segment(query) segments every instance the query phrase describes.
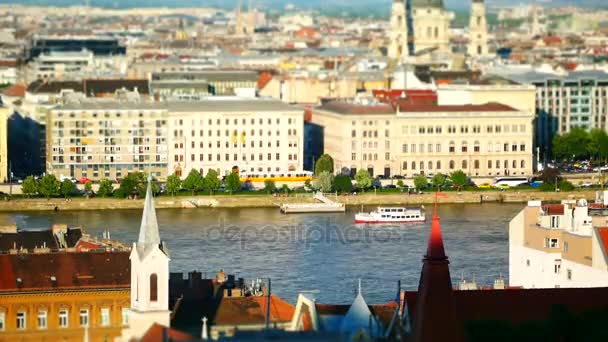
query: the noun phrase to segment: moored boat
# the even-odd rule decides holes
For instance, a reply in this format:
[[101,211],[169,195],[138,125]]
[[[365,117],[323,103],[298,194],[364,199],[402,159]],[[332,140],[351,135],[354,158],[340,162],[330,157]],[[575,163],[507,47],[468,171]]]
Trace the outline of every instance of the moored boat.
[[355,214],[355,223],[406,223],[425,222],[425,213],[423,207],[417,208],[393,207],[380,207],[375,211],[364,213],[363,212]]

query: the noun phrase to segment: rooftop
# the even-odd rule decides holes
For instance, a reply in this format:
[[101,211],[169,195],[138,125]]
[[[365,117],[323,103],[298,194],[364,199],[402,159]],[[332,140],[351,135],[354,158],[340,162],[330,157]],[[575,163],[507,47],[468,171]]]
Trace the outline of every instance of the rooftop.
[[[266,304],[267,296],[249,296],[247,297],[226,297],[222,298],[215,316],[214,325],[227,325],[231,326],[238,325],[257,325],[265,323]],[[291,321],[293,315],[295,310],[295,307],[274,295],[271,295],[270,320],[272,322],[285,323]]]
[[397,106],[400,113],[451,112],[513,112],[517,110],[509,106],[498,103],[489,103],[478,105],[439,105],[425,101],[411,101],[408,99],[397,99],[391,104],[380,103],[376,102],[368,104],[340,101],[335,101],[329,102],[316,108],[320,110],[349,115],[357,114],[366,115],[372,114],[387,115],[397,114]]

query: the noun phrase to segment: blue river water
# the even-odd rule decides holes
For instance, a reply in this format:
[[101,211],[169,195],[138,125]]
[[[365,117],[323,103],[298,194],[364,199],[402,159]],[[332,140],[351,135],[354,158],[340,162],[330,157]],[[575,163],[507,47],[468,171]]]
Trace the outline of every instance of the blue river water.
[[[294,304],[300,291],[313,291],[320,303],[348,303],[352,300],[358,278],[362,280],[363,293],[368,303],[383,303],[395,297],[398,279],[402,281],[402,287],[408,290],[416,290],[430,227],[430,219],[424,224],[394,225],[355,225],[353,219],[356,209],[352,208],[343,214],[282,215],[277,209],[169,209],[157,211],[161,234],[170,251],[172,272],[200,271],[213,278],[219,269],[246,279],[271,277],[273,293]],[[465,204],[459,205],[443,205],[439,210],[445,246],[450,262],[451,275],[455,285],[463,277],[489,287],[500,275],[508,281],[508,222],[523,208],[522,204]],[[14,223],[23,229],[43,229],[55,223],[81,226],[92,235],[101,236],[105,229],[110,230],[111,238],[131,245],[137,238],[141,217],[141,210],[95,211],[0,213],[0,225]]]

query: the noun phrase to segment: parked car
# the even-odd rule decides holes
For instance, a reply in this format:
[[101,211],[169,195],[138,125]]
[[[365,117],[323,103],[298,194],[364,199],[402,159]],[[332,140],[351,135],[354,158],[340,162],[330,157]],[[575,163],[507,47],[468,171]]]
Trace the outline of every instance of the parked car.
[[83,184],[87,184],[85,183],[91,182],[89,181],[91,180],[86,177],[82,177],[78,179],[78,183]]
[[478,186],[479,189],[490,189],[494,187],[490,184],[488,183],[484,183]]

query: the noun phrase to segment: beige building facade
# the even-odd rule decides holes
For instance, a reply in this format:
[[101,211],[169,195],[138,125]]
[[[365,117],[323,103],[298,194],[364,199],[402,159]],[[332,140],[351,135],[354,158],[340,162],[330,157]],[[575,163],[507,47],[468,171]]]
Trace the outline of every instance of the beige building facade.
[[439,52],[450,53],[450,34],[449,29],[451,21],[453,18],[453,13],[446,10],[442,0],[412,0],[412,4],[415,48],[417,52],[428,49],[435,49]]
[[471,12],[469,28],[469,39],[468,54],[471,56],[483,56],[488,55],[488,30],[487,26],[485,2],[484,0],[473,0],[471,4]]
[[408,55],[408,50],[407,41],[408,37],[407,24],[406,25],[407,19],[404,0],[394,0],[392,4],[390,24],[390,29],[389,38],[390,40],[388,52],[388,57],[391,59],[400,61],[403,57]]
[[0,182],[8,181],[9,175],[8,146],[8,132],[7,128],[8,122],[9,109],[5,107],[0,107]]
[[396,175],[411,177],[419,174],[428,176],[439,173],[447,174],[460,169],[471,177],[520,176],[532,176],[532,126],[533,114],[517,110],[508,106],[497,104],[454,106],[404,106],[373,103],[331,102],[314,110],[311,122],[323,128],[324,133],[323,150],[334,158],[336,170],[355,174],[357,170],[366,169],[374,176],[392,177]]

